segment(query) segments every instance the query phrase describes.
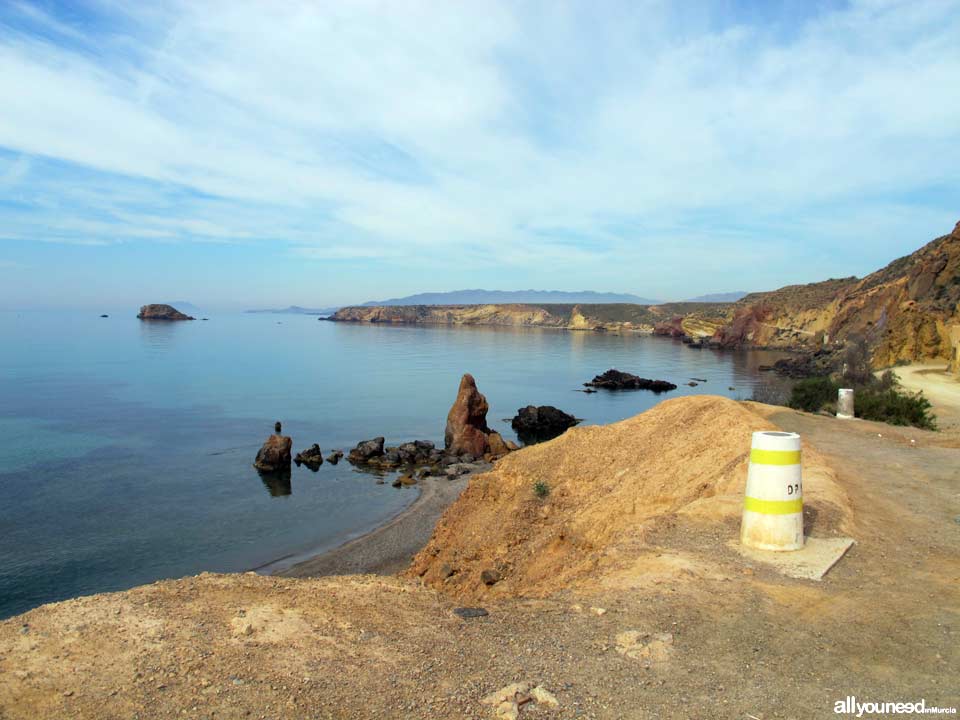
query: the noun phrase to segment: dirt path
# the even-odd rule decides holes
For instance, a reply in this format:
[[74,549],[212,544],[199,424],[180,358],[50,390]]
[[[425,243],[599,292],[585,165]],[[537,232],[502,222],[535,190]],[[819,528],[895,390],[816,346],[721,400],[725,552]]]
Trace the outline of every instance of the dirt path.
[[0,623],[0,718],[71,717],[98,718],[496,718],[481,698],[511,682],[527,679],[544,684],[559,700],[559,708],[530,703],[519,711],[522,718],[696,718],[752,720],[834,718],[833,703],[853,694],[861,701],[896,701],[960,707],[960,450],[940,446],[938,434],[762,407],[774,424],[800,433],[831,460],[855,508],[855,546],[821,583],[788,579],[736,555],[725,544],[737,537],[737,524],[713,525],[667,515],[649,534],[649,572],[638,573],[633,584],[609,586],[600,581],[589,591],[485,604],[488,616],[463,621],[452,613],[453,603],[413,581],[369,576],[301,580],[251,575],[201,576],[52,605]]
[[939,428],[946,430],[960,430],[960,376],[946,373],[946,362],[939,363],[917,363],[907,366],[895,368],[894,371],[904,388],[912,392],[922,391],[930,401],[937,416]]

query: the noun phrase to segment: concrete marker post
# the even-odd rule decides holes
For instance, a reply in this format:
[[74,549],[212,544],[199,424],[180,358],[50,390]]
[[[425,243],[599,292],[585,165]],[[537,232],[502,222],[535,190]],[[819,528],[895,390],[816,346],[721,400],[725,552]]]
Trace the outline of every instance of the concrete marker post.
[[839,419],[853,419],[855,415],[854,408],[854,390],[849,388],[842,388],[838,390],[838,401],[836,417]]
[[801,442],[799,434],[776,431],[761,431],[753,433],[741,528],[741,544],[754,549],[774,551],[792,551],[804,547],[801,458]]

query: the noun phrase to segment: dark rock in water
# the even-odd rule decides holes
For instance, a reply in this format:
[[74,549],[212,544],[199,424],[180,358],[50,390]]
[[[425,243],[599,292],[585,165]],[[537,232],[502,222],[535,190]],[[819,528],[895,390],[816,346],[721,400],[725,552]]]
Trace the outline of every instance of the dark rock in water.
[[485,585],[490,586],[494,585],[502,579],[502,575],[498,570],[488,569],[481,572],[481,580]]
[[285,470],[289,471],[291,464],[291,455],[292,441],[290,437],[275,433],[268,438],[256,456],[254,466],[262,472],[270,473]]
[[322,452],[318,444],[314,443],[311,447],[306,450],[302,451],[295,456],[294,461],[299,467],[303,463],[314,470],[320,466],[323,462]]
[[137,317],[142,320],[163,320],[167,321],[180,320],[192,320],[196,319],[183,313],[171,306],[166,304],[149,304],[141,307]]
[[685,384],[689,385],[687,386],[693,387],[697,387],[699,383],[691,381]]
[[107,314],[101,314],[100,317],[103,318],[107,318],[110,316]]
[[578,420],[573,416],[553,406],[531,406],[519,409],[517,415],[511,420],[511,425],[521,441],[527,444],[545,441],[561,435],[567,429],[577,424]]
[[582,392],[586,394],[593,394],[598,392],[599,391],[589,388],[586,389],[577,391]]
[[483,608],[470,608],[464,607],[462,608],[454,608],[453,613],[461,618],[466,619],[488,616],[490,614]]
[[666,381],[648,379],[614,369],[610,369],[601,375],[597,376],[590,382],[583,384],[587,387],[592,387],[613,390],[636,389],[650,390],[657,393],[675,390],[678,386]]
[[368,462],[373,458],[382,456],[384,453],[384,437],[378,437],[373,439],[362,441],[353,449],[349,452],[348,461],[355,463],[363,463]]
[[344,454],[341,450],[336,450],[326,457],[326,461],[331,464],[335,465],[338,464],[339,460],[343,458]]
[[699,378],[695,377],[691,377],[690,379],[701,383],[706,383],[708,379]]

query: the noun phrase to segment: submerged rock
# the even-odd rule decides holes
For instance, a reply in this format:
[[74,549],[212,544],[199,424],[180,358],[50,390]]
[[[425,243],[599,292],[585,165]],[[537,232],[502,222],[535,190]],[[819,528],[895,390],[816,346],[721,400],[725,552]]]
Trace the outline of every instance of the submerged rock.
[[527,444],[545,441],[558,436],[579,422],[575,417],[553,406],[531,406],[519,409],[517,415],[511,420],[511,425],[521,441]]
[[280,434],[281,428],[279,421],[275,426],[276,432],[267,439],[257,454],[253,465],[262,472],[270,473],[290,469],[291,460],[292,438]]
[[584,385],[590,387],[612,390],[637,389],[650,390],[656,393],[660,393],[677,389],[675,384],[666,381],[648,379],[614,369],[610,369]]
[[313,469],[319,468],[323,461],[322,452],[318,444],[314,443],[311,447],[306,450],[302,451],[295,456],[294,461],[298,466],[304,464]]
[[141,307],[137,317],[142,320],[193,320],[196,319],[179,311],[170,305],[164,304],[148,304]]

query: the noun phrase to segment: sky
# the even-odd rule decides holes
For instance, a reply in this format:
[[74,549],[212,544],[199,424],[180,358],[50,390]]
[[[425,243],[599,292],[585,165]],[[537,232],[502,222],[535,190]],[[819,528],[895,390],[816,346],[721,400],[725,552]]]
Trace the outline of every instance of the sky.
[[673,301],[709,292],[771,289],[788,284],[868,273],[950,231],[960,218],[960,0],[746,1],[401,0],[269,1],[0,1],[0,308],[121,307],[183,299],[205,309],[339,305],[421,292],[470,288],[616,291]]

